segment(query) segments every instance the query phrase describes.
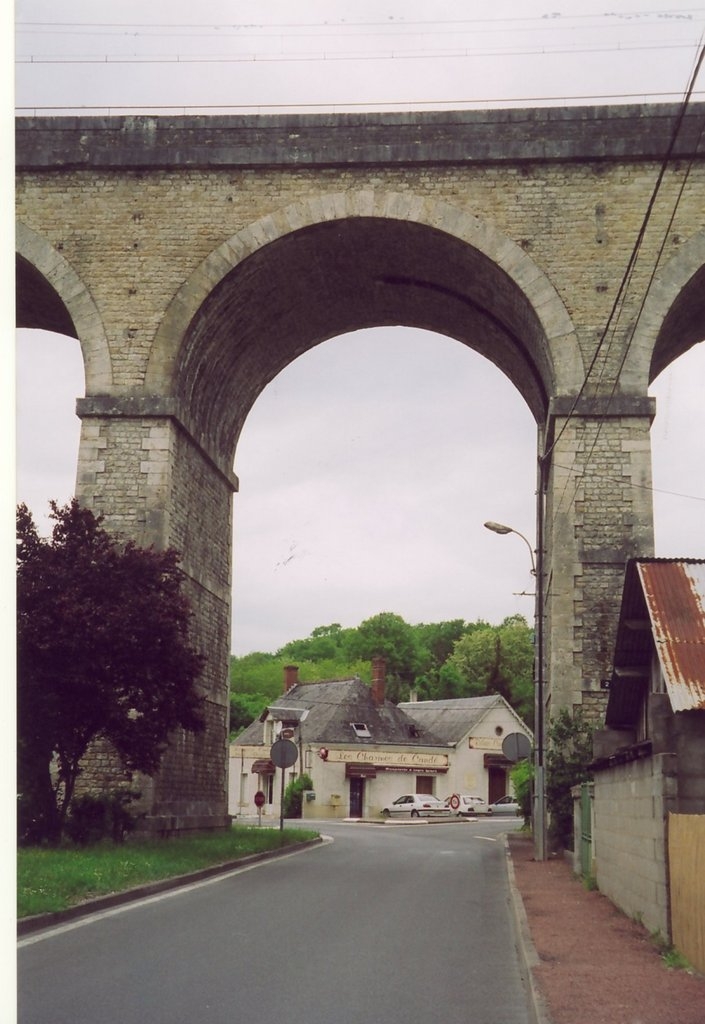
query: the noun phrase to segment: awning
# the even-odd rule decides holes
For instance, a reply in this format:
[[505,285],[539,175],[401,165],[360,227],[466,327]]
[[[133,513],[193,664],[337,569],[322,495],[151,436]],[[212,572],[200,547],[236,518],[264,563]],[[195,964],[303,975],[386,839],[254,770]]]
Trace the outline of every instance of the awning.
[[269,774],[275,774],[275,765],[270,759],[257,759],[252,763],[251,772],[254,774],[268,775]]
[[484,768],[495,767],[503,767],[501,768],[513,767],[514,763],[508,759],[502,754],[492,754],[484,753]]
[[376,778],[377,770],[376,766],[367,764],[346,763],[345,770],[345,777],[350,778],[354,777],[359,778]]

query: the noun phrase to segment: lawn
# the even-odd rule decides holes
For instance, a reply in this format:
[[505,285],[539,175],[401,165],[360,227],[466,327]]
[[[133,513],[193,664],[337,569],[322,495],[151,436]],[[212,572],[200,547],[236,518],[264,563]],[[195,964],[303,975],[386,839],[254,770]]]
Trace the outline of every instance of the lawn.
[[68,908],[93,897],[123,891],[134,886],[165,879],[287,845],[294,845],[316,837],[318,833],[296,829],[280,830],[236,825],[227,833],[146,841],[133,841],[122,844],[101,843],[83,847],[38,848],[34,847],[20,848],[17,857],[18,887],[18,918]]

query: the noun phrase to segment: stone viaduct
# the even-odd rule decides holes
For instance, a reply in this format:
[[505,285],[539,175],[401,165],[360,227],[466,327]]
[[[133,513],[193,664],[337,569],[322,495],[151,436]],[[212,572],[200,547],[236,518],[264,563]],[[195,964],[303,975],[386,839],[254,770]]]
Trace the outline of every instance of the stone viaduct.
[[17,121],[17,199],[18,324],[54,330],[80,339],[87,391],[77,404],[82,427],[76,495],[106,517],[107,525],[143,543],[178,547],[196,612],[197,643],[209,656],[203,684],[209,708],[205,735],[176,737],[145,797],[150,825],[158,830],[221,825],[226,813],[227,685],[230,627],[231,545],[235,448],[248,411],[265,385],[302,352],[335,335],[377,325],[407,325],[444,333],[487,357],[510,378],[532,411],[537,427],[537,492],[543,530],[542,588],[547,711],[580,703],[598,714],[601,681],[609,672],[625,559],[653,553],[649,425],[656,409],[646,390],[652,378],[705,334],[705,106],[658,105],[431,113],[198,117],[27,118]]

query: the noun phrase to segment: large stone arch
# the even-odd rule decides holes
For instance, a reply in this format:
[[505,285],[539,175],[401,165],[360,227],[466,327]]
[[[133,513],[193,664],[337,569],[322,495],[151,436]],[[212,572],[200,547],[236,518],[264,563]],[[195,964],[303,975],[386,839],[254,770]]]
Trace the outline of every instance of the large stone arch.
[[[599,714],[601,679],[608,677],[625,559],[653,551],[648,380],[695,339],[693,324],[701,319],[702,259],[689,235],[702,228],[701,109],[692,109],[680,127],[675,156],[694,161],[687,190],[673,177],[680,198],[667,231],[675,258],[661,269],[644,311],[637,310],[662,239],[649,231],[624,314],[604,350],[601,341],[621,275],[680,115],[677,105],[502,111],[240,117],[21,119],[18,123],[18,218],[52,240],[81,280],[62,279],[39,319],[60,319],[81,338],[87,365],[87,396],[77,407],[83,421],[77,494],[136,541],[179,547],[195,606],[198,641],[207,653],[208,730],[201,739],[177,738],[148,799],[153,827],[166,829],[215,824],[224,817],[229,636],[233,458],[241,426],[258,392],[287,362],[327,337],[373,324],[413,324],[448,334],[491,358],[515,384],[536,418],[545,499],[544,571],[545,670],[552,708],[590,702]],[[21,273],[39,297],[43,258],[24,255]],[[81,279],[93,290],[100,317],[88,302]]]
[[622,383],[644,391],[648,386],[667,366],[690,348],[705,338],[705,232],[700,231],[683,242],[675,255],[661,265],[656,274],[639,317],[629,355],[622,373]]
[[15,230],[17,270],[17,326],[47,330],[73,337],[79,341],[83,355],[86,389],[88,393],[103,393],[110,390],[113,380],[110,352],[101,316],[88,288],[65,257],[43,237],[21,222],[17,222]]
[[408,194],[368,191],[315,197],[280,210],[243,229],[212,252],[190,276],[173,299],[160,326],[146,373],[145,388],[150,393],[169,380],[179,408],[187,411],[190,427],[222,465],[231,464],[236,441],[249,409],[264,385],[300,353],[328,338],[366,327],[392,324],[421,327],[451,336],[489,357],[515,384],[541,427],[545,423],[550,396],[571,394],[582,378],[583,363],[568,313],[552,283],[522,248],[487,222],[443,202]]

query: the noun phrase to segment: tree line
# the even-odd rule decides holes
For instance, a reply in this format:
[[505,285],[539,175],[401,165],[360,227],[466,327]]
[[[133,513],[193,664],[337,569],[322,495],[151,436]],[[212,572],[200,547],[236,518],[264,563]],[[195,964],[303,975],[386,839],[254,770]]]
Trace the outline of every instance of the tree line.
[[316,627],[307,638],[290,641],[274,653],[255,652],[241,657],[232,657],[230,667],[231,736],[235,736],[254,720],[282,691],[283,669],[286,664],[298,664],[302,682],[358,676],[367,683],[371,682],[371,658],[382,655],[387,660],[387,697],[395,703],[406,701],[414,690],[419,700],[435,700],[479,696],[496,693],[502,695],[529,726],[533,727],[534,635],[525,618],[520,615],[509,616],[496,626],[481,619],[471,623],[458,619],[434,623],[410,624],[393,612],[382,612],[363,621],[358,627],[344,628],[338,623]]

